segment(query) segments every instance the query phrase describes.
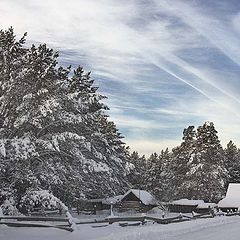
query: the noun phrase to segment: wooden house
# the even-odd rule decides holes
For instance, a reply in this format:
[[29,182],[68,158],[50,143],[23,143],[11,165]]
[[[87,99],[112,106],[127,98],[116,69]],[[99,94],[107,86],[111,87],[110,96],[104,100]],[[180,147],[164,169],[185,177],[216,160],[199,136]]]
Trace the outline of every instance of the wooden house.
[[115,210],[116,209],[121,212],[125,211],[129,211],[131,210],[139,212],[146,212],[151,209],[157,206],[158,205],[157,200],[148,192],[143,190],[133,189],[128,190],[124,195],[120,195],[112,197],[105,198],[99,199],[90,199],[85,202],[84,206],[84,210],[89,211],[96,213],[96,211],[110,209],[112,204]]
[[157,206],[158,204],[156,199],[148,192],[144,190],[135,189],[131,189],[125,193],[121,199],[121,201],[115,206],[117,207],[119,211],[131,211],[131,210],[139,212],[146,212],[151,209]]
[[96,212],[97,211],[110,209],[112,204],[113,206],[115,205],[119,202],[120,202],[123,196],[124,195],[119,195],[117,196],[105,198],[95,199],[90,199],[86,201],[84,206],[84,210]]
[[217,208],[217,204],[215,203],[204,203],[206,202],[198,204],[198,206],[196,208],[195,212],[200,213],[205,213],[209,212],[215,208],[215,209]]
[[195,200],[183,199],[179,199],[181,200],[176,200],[169,203],[168,206],[170,212],[192,213],[190,212],[194,211],[196,212],[197,207],[199,204],[203,204],[205,202],[202,200]]
[[223,212],[234,211],[238,211],[240,208],[240,183],[230,183],[227,190],[226,197],[221,200],[218,204],[218,208],[222,210]]
[[87,201],[85,206],[85,210],[92,211],[96,213],[96,211],[107,209],[108,209],[108,206],[106,206],[102,203],[102,199],[90,199],[88,200]]

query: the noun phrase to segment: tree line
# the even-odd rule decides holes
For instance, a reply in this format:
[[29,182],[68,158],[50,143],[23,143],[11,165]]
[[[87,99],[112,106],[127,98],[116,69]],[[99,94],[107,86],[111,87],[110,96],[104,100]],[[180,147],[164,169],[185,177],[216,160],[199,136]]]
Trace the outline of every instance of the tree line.
[[228,183],[240,183],[240,151],[231,140],[224,150],[217,136],[217,132],[212,122],[207,122],[200,126],[196,130],[194,126],[190,126],[183,131],[182,143],[170,151],[168,149],[162,150],[160,154],[152,153],[148,159],[144,156],[139,156],[138,152],[133,152],[130,157],[130,161],[133,165],[131,169],[131,174],[128,175],[129,180],[132,185],[137,188],[142,188],[152,192],[157,198],[163,201],[167,201],[181,198],[196,199],[201,199],[207,201],[218,202],[225,194]]

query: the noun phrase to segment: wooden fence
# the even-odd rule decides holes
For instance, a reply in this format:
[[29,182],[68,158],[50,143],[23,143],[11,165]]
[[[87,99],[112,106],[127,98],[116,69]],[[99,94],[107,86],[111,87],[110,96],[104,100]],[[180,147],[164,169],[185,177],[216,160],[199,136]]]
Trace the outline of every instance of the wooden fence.
[[[102,219],[96,219],[87,221],[83,221],[75,222],[76,225],[87,224],[101,224],[101,225],[94,225],[91,227],[104,227],[114,223],[118,222],[121,227],[133,226],[142,225],[149,221],[154,222],[160,224],[168,224],[194,220],[197,219],[208,218],[212,218],[217,216],[211,211],[205,213],[199,214],[193,213],[192,216],[184,215],[180,213],[177,217],[164,218],[164,217],[160,218],[146,215],[140,216],[118,217],[110,217]],[[45,227],[49,228],[50,227],[61,229],[73,232],[72,220],[68,217],[58,217],[36,216],[0,216],[0,224],[4,224],[11,227]],[[240,216],[240,212],[232,212],[222,215],[226,216]],[[217,214],[220,216],[222,214]],[[104,223],[106,225],[102,225]]]
[[36,227],[51,228],[49,227],[56,228],[66,230],[72,232],[73,230],[72,224],[69,218],[65,217],[51,217],[31,216],[0,216],[0,224],[3,224],[12,227]]
[[[120,223],[120,227],[121,226],[133,226],[142,224],[142,225],[149,221],[155,222],[159,224],[167,224],[181,222],[188,221],[200,218],[213,218],[214,216],[212,213],[208,212],[201,214],[194,214],[191,216],[184,215],[180,214],[178,216],[169,218],[161,218],[144,215],[145,216],[139,216],[119,217],[112,217],[101,219],[96,219],[88,221],[82,221],[76,222],[77,226],[79,224],[96,224],[96,223],[100,224],[104,223],[111,224],[116,222],[120,222]],[[137,222],[139,223],[129,224],[125,224],[121,223],[122,222]],[[99,227],[101,226],[103,225],[99,225]]]

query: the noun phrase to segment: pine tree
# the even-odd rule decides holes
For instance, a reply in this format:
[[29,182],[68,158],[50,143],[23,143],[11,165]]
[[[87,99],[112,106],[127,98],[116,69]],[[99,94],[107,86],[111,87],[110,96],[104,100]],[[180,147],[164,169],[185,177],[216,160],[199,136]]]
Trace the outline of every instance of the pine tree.
[[202,199],[208,201],[217,201],[221,198],[225,191],[226,170],[224,166],[224,152],[221,145],[219,140],[213,122],[207,122],[202,126],[198,127],[197,131],[196,142],[196,148],[191,160],[190,170],[187,174],[189,180],[186,185],[189,191],[188,196],[194,199]]
[[225,155],[226,159],[225,162],[225,166],[227,170],[228,174],[228,179],[227,184],[230,183],[239,183],[240,181],[240,158],[239,151],[236,146],[231,140],[227,145],[227,147],[225,150]]
[[100,197],[122,193],[129,187],[126,178],[126,167],[128,156],[128,152],[114,123],[109,121],[105,111],[109,108],[101,102],[106,97],[99,94],[90,73],[85,73],[80,66],[71,73],[71,67],[65,68],[57,66],[58,54],[44,44],[24,49],[25,35],[20,41],[16,41],[12,27],[8,31],[0,31],[0,79],[1,83],[0,96],[2,101],[0,105],[1,127],[0,131],[1,141],[0,155],[1,177],[1,188],[11,187],[16,193],[18,203],[25,192],[30,190],[47,189],[51,191],[58,197],[66,203],[71,203],[76,199],[88,197]]
[[27,50],[22,47],[25,42],[26,32],[24,35],[19,41],[17,41],[12,27],[5,31],[0,30],[0,88],[0,120],[1,134],[9,135],[9,131],[7,131],[13,124],[12,117],[15,117],[15,112],[19,102],[19,96],[21,88],[21,74],[24,68],[25,63],[25,59],[24,57]]
[[172,156],[173,158],[171,151],[170,153],[167,147],[166,150],[161,152],[160,158],[162,162],[162,171],[160,174],[160,182],[161,190],[160,194],[159,199],[163,201],[168,201],[172,199],[173,199],[174,194],[172,190],[172,180],[174,176],[174,174],[171,167],[172,160]]
[[144,180],[144,186],[146,189],[147,190],[155,194],[155,195],[159,195],[158,192],[158,174],[161,170],[161,167],[159,163],[160,161],[159,157],[157,153],[152,153],[148,159],[147,160],[147,167],[146,176]]
[[135,151],[130,155],[129,160],[129,161],[132,165],[129,171],[127,176],[129,181],[133,188],[140,189],[144,189],[145,187],[145,182],[147,166],[147,162],[145,156],[139,156],[138,152]]
[[154,195],[159,197],[160,193],[159,195],[159,174],[161,173],[162,169],[162,163],[160,162],[161,160],[156,152],[150,155],[150,156],[147,160],[147,170],[145,176],[146,176],[144,180],[144,185],[146,189],[154,194]]
[[1,140],[0,159],[1,163],[0,178],[1,178],[0,185],[1,189],[17,196],[19,196],[14,200],[18,201],[23,191],[32,184],[36,180],[33,174],[28,167],[31,161],[37,154],[35,145],[32,141],[31,135],[26,133],[19,136],[15,135],[14,122],[16,118],[16,112],[21,101],[24,87],[22,84],[22,75],[24,71],[26,61],[25,57],[27,50],[23,46],[26,34],[18,41],[17,41],[12,28],[10,28],[6,31],[0,30],[0,99],[1,97],[0,106],[0,136]]
[[172,177],[171,181],[172,189],[173,195],[172,193],[173,198],[176,198],[189,197],[189,188],[186,186],[191,179],[187,174],[190,170],[190,166],[195,150],[195,143],[196,133],[194,129],[194,126],[189,126],[188,128],[184,129],[183,134],[183,141],[180,146],[173,149],[173,154],[171,163],[170,170],[172,173]]
[[148,168],[146,172],[145,182],[144,187],[160,200],[164,201],[168,201],[171,197],[171,190],[170,181],[172,177],[169,166],[171,156],[167,148],[165,151],[162,150],[160,155],[159,155],[155,153],[151,154],[147,161],[148,163]]

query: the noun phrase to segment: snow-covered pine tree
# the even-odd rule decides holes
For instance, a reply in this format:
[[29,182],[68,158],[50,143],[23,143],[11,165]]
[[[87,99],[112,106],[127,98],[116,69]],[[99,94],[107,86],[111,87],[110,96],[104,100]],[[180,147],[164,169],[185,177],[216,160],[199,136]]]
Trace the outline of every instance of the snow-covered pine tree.
[[198,127],[196,137],[196,147],[193,155],[192,155],[188,173],[187,174],[189,180],[185,186],[188,190],[188,196],[194,199],[202,199],[208,201],[218,201],[222,197],[225,192],[226,170],[224,164],[224,152],[217,135],[217,132],[212,122],[206,122],[202,126]]
[[172,156],[172,152],[169,152],[168,148],[166,148],[166,150],[161,152],[160,156],[158,157],[161,159],[162,165],[162,171],[160,174],[160,183],[161,189],[159,195],[159,199],[163,201],[168,201],[172,199],[173,199],[172,182],[173,176],[174,176],[171,168]]
[[27,51],[23,46],[26,34],[18,41],[16,40],[12,27],[5,31],[0,30],[0,107],[0,159],[1,163],[0,176],[0,187],[3,192],[8,192],[7,196],[11,199],[11,203],[18,201],[21,196],[22,192],[34,182],[36,181],[35,177],[28,167],[29,160],[30,160],[37,155],[35,145],[32,141],[32,137],[28,134],[23,134],[18,137],[15,133],[14,123],[16,118],[16,111],[21,101],[24,88],[24,84],[22,84],[22,74],[25,68],[25,55]]
[[186,174],[190,171],[190,166],[195,150],[195,143],[196,133],[194,127],[195,126],[189,126],[188,128],[184,129],[183,134],[183,141],[180,146],[177,147],[173,149],[172,162],[171,160],[170,167],[170,171],[172,174],[171,184],[172,188],[172,195],[174,199],[185,197],[189,197],[189,187],[187,186],[189,181],[191,181],[191,177]]
[[75,198],[92,197],[100,197],[124,192],[128,186],[125,176],[126,172],[125,167],[127,160],[128,153],[122,141],[122,137],[113,123],[109,121],[105,113],[107,107],[100,101],[106,97],[99,94],[89,73],[85,73],[81,67],[74,70],[73,75],[69,77],[70,68],[57,67],[57,60],[58,54],[44,44],[37,47],[23,48],[25,41],[25,35],[20,41],[16,41],[12,28],[8,30],[0,32],[0,59],[1,103],[0,107],[1,125],[1,149],[0,153],[1,179],[5,179],[1,184],[1,188],[5,187],[17,190],[17,202],[28,189],[49,189],[66,203],[71,203]]
[[170,185],[170,181],[172,177],[169,166],[171,155],[168,150],[167,148],[165,151],[162,150],[160,155],[159,155],[155,153],[151,154],[147,161],[148,163],[148,167],[145,176],[145,181],[144,185],[145,189],[151,192],[156,198],[160,200],[165,201],[169,200],[171,196],[170,195],[171,191],[168,191],[171,189]]
[[[21,194],[24,194],[27,188],[43,188],[52,186],[48,183],[57,182],[60,189],[63,185],[62,178],[65,178],[65,174],[67,170],[61,158],[63,153],[59,154],[54,145],[51,150],[46,149],[42,146],[43,136],[39,133],[43,133],[49,125],[56,127],[56,115],[59,105],[59,101],[58,96],[61,82],[67,79],[68,71],[62,68],[57,68],[57,60],[58,54],[54,53],[52,49],[47,48],[46,44],[42,44],[37,47],[33,46],[25,51],[24,60],[24,66],[20,72],[21,80],[19,84],[19,93],[16,93],[18,97],[18,101],[16,107],[14,116],[12,116],[11,137],[23,138],[27,136],[31,139],[31,142],[35,147],[34,151],[36,152],[33,157],[24,160],[25,171],[30,172],[37,180],[32,185],[22,189]],[[25,177],[25,181],[30,178]],[[50,141],[47,145],[51,145]]]
[[22,89],[21,86],[21,74],[24,68],[25,59],[23,58],[27,50],[22,47],[25,42],[26,32],[24,35],[19,41],[16,40],[13,29],[12,27],[5,31],[0,30],[0,88],[0,120],[1,134],[6,136],[11,133],[7,130],[12,127],[13,123],[12,116],[14,119],[16,108],[19,102],[19,95]]
[[135,151],[130,155],[129,160],[129,161],[132,165],[132,167],[130,168],[127,176],[128,180],[132,186],[133,188],[140,189],[144,189],[145,187],[146,172],[147,168],[147,162],[145,156],[139,156],[138,152]]
[[160,159],[158,154],[155,152],[154,154],[153,152],[147,160],[147,169],[145,174],[144,183],[144,187],[149,191],[156,195],[155,196],[159,197],[159,187],[160,189],[159,182],[159,175],[162,171],[162,164],[161,159]]
[[[101,197],[124,192],[128,186],[128,184],[125,178],[126,173],[125,166],[127,159],[127,152],[122,141],[122,137],[113,122],[109,121],[105,111],[109,108],[100,101],[106,97],[97,92],[98,88],[94,84],[94,80],[92,80],[89,73],[85,73],[81,67],[79,67],[75,70],[71,79],[69,79],[66,85],[67,97],[63,101],[65,106],[61,112],[61,119],[68,119],[68,115],[72,116],[68,125],[72,132],[83,137],[83,141],[77,146],[75,142],[75,147],[71,151],[73,156],[78,156],[78,165],[82,164],[81,182],[77,185],[82,186],[83,194],[88,197]],[[79,116],[74,120],[73,116]],[[72,142],[68,139],[68,143]]]
[[228,179],[227,183],[239,183],[240,181],[240,153],[235,144],[231,141],[227,144],[227,146],[225,150],[225,166],[227,170],[228,174]]

